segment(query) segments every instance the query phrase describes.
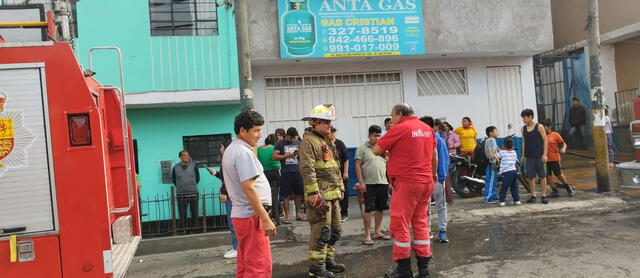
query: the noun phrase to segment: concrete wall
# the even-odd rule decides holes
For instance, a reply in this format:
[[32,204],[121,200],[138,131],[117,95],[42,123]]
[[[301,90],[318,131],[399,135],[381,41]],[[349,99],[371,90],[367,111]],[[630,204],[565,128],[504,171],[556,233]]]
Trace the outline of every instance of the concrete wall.
[[[616,57],[616,50],[613,44],[607,44],[605,45],[601,45],[601,54],[600,58],[601,68],[601,80],[603,88],[605,92],[605,104],[611,107],[615,107],[615,93],[618,89],[617,82],[617,76]],[[587,72],[590,69],[586,68]]]
[[[516,65],[521,67],[522,98],[524,107],[536,110],[532,60],[531,57],[500,57],[496,58],[442,59],[423,59],[408,61],[384,62],[373,62],[318,64],[312,65],[301,63],[295,65],[254,67],[254,88],[255,97],[254,101],[256,110],[265,114],[265,77],[284,75],[344,73],[375,71],[401,71],[404,91],[404,100],[413,106],[418,115],[430,115],[436,117],[444,117],[453,125],[457,127],[461,125],[460,121],[463,116],[469,116],[474,122],[480,133],[488,126],[492,124],[488,110],[489,102],[486,68],[492,66],[509,66]],[[467,69],[469,95],[433,96],[418,96],[416,71],[420,69],[439,68],[456,68],[463,67]],[[520,126],[522,122],[514,122],[514,126]],[[500,127],[504,133],[506,127]]]
[[[477,1],[473,0],[423,0],[423,10],[426,53],[431,54],[470,53],[478,54],[505,53],[513,52],[523,55],[531,55],[553,48],[550,4],[549,0],[512,0],[508,1],[492,0]],[[280,46],[278,34],[277,1],[273,0],[263,0],[259,1],[250,1],[250,26],[252,55],[259,60],[278,60]]]
[[[234,138],[233,127],[233,119],[240,109],[238,105],[226,105],[224,106],[206,106],[198,107],[130,110],[127,115],[132,127],[133,139],[137,140],[138,150],[138,163],[142,185],[140,196],[142,200],[152,200],[157,197],[167,198],[172,184],[162,184],[160,161],[167,160],[172,160],[175,164],[179,162],[178,152],[184,149],[182,136],[186,136],[230,133]],[[200,193],[212,193],[217,192],[221,182],[204,170],[200,169],[201,180],[199,184]],[[148,215],[142,221],[157,220],[158,216],[154,206],[148,211],[143,207]],[[216,206],[208,204],[207,212],[211,213]],[[164,216],[171,215],[165,212]]]
[[[88,67],[88,49],[97,46],[116,46],[122,49],[126,92],[172,91],[227,88],[238,88],[238,69],[233,10],[222,7],[217,8],[219,34],[215,36],[151,36],[150,29],[149,1],[113,0],[109,1],[93,0],[84,0],[77,3],[77,12],[79,37],[74,42],[76,53],[83,66]],[[94,54],[94,69],[97,79],[104,84],[119,85],[119,79],[116,56],[112,53],[99,51]]]
[[[583,40],[587,38],[588,34],[585,30],[588,8],[587,0],[551,0],[551,7],[553,19],[553,24],[554,46],[557,48]],[[635,23],[640,22],[640,1],[636,0],[599,0],[600,32],[603,33]]]
[[[76,53],[83,66],[88,67],[87,51],[93,46],[118,46],[122,51],[126,92],[172,92],[176,94],[186,93],[193,98],[193,91],[208,90],[216,94],[225,94],[230,90],[215,90],[215,89],[238,88],[238,70],[233,9],[218,7],[218,36],[151,36],[149,12],[149,1],[111,0],[84,0],[77,3],[79,37],[74,42]],[[178,162],[178,151],[183,149],[182,136],[233,133],[233,119],[239,110],[239,105],[218,105],[198,103],[190,105],[195,107],[178,108],[128,109],[128,118],[132,126],[133,138],[137,140],[140,178],[142,183],[141,200],[152,200],[156,198],[165,198],[169,194],[171,185],[161,183],[160,161],[167,160]],[[116,57],[112,52],[95,52],[94,63],[97,79],[104,84],[120,85]],[[200,192],[214,193],[221,183],[201,169]],[[171,214],[167,211],[159,212],[152,206],[142,221],[148,221],[166,218]],[[219,204],[208,204],[207,212],[217,211]]]
[[619,90],[633,89],[639,87],[640,77],[640,40],[636,39],[636,40],[625,41],[615,44],[615,51],[616,71],[618,79],[617,82],[617,86]]

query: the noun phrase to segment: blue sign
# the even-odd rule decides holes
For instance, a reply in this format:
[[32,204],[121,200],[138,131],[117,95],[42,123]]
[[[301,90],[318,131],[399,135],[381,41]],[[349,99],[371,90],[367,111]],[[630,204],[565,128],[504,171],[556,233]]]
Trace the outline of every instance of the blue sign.
[[281,54],[281,58],[286,59],[329,57],[347,57],[401,55],[412,55],[425,54],[422,14],[422,0],[278,0]]

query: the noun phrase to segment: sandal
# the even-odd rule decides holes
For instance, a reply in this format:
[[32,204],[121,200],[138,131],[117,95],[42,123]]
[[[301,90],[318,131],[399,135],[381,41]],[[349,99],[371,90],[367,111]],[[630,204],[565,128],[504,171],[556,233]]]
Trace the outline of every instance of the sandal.
[[365,240],[361,243],[364,245],[374,245],[374,241],[370,239],[369,240]]
[[383,234],[381,235],[373,237],[375,238],[373,239],[389,240],[391,239],[391,237],[387,235]]
[[296,221],[303,221],[301,222],[307,221],[307,219],[303,217],[304,218],[296,218]]
[[283,220],[283,223],[286,224],[290,224],[293,222],[290,220]]

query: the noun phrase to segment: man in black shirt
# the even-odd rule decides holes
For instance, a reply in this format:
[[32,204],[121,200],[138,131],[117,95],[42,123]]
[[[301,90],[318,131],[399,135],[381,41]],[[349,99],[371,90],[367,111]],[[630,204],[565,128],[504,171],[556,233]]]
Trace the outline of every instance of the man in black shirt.
[[572,98],[572,106],[570,110],[570,117],[569,115],[571,125],[570,134],[572,138],[573,147],[579,149],[585,149],[584,137],[587,112],[584,106],[583,106],[578,98]]
[[[331,128],[331,133],[329,136],[336,148],[337,154],[340,160],[340,168],[344,183],[345,187],[348,192],[348,185],[349,173],[348,175],[349,163],[348,151],[344,142],[336,138],[336,133],[337,129],[334,127]],[[340,201],[341,213],[341,218],[344,223],[348,218],[348,194],[346,191],[344,198]]]

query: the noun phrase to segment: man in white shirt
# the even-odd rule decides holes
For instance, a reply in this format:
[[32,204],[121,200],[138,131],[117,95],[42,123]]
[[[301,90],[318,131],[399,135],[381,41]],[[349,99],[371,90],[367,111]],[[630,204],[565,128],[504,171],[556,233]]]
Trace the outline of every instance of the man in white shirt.
[[223,172],[226,187],[233,204],[231,216],[239,243],[237,253],[237,278],[271,277],[272,272],[270,243],[269,236],[275,236],[276,229],[267,212],[271,205],[271,191],[269,183],[264,174],[262,166],[253,151],[253,147],[257,146],[264,120],[260,114],[254,111],[243,111],[235,118],[234,125],[236,137],[225,151],[222,161]]

